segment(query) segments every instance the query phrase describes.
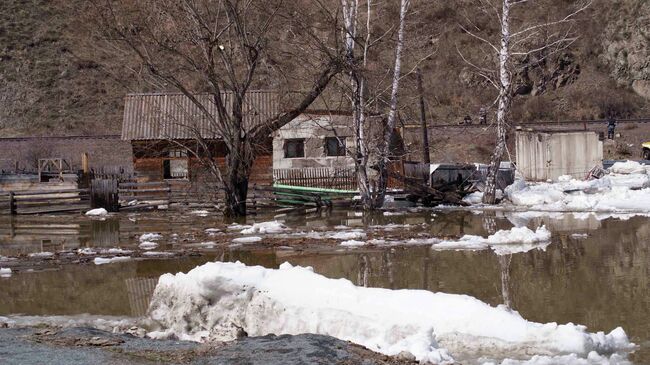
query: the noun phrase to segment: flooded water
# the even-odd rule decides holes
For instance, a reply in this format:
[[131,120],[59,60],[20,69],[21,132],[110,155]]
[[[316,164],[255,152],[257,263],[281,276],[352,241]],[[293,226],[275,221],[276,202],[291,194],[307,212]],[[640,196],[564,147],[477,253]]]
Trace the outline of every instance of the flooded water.
[[[563,215],[539,216],[523,213],[450,211],[426,211],[399,215],[362,216],[353,212],[338,212],[286,218],[285,224],[291,229],[271,239],[279,242],[300,240],[301,245],[292,248],[277,244],[273,247],[220,244],[205,249],[199,248],[196,256],[190,255],[163,260],[137,260],[105,265],[55,265],[31,272],[21,272],[0,280],[0,314],[49,315],[72,315],[85,313],[94,315],[139,316],[144,315],[158,276],[164,273],[186,271],[205,262],[217,260],[235,261],[275,268],[286,261],[295,265],[312,266],[316,272],[334,278],[347,278],[356,284],[375,287],[420,289],[470,295],[493,305],[507,302],[526,319],[538,322],[578,323],[586,325],[590,332],[608,331],[622,325],[632,341],[641,346],[630,358],[637,364],[650,364],[650,218],[644,217],[598,219],[592,215]],[[162,249],[176,251],[188,246],[196,250],[196,242],[209,239],[204,230],[215,226],[226,234],[212,235],[212,239],[231,242],[225,223],[195,214],[176,215],[169,213],[121,215],[101,221],[77,217],[15,217],[1,223],[0,256],[17,256],[42,251],[56,252],[85,247],[137,247],[139,235],[148,232],[162,233]],[[319,245],[319,239],[305,239],[306,232],[323,232],[343,230],[342,225],[363,230],[370,238],[394,241],[408,238],[443,237],[459,237],[465,234],[487,235],[495,230],[524,225],[534,228],[544,223],[552,232],[552,242],[546,249],[502,256],[489,251],[435,251],[430,245],[379,247],[370,246],[354,249],[344,249],[328,241]],[[259,216],[258,221],[270,220]]]

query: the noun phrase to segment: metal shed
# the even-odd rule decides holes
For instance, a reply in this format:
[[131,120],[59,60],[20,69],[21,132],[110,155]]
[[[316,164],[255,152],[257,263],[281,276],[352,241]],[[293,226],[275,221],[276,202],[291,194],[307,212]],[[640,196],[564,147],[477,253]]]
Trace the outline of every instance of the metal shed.
[[517,168],[527,180],[540,181],[555,179],[563,175],[568,175],[578,178],[582,178],[595,166],[601,166],[603,155],[603,144],[595,131],[573,130],[529,130],[516,130],[516,156]]

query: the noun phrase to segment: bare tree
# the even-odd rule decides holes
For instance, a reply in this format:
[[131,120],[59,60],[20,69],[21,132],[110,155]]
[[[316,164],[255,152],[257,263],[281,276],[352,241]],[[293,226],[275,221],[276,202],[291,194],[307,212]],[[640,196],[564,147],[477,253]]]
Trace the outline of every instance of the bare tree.
[[507,148],[507,134],[510,128],[509,118],[511,107],[515,93],[513,89],[513,76],[517,71],[530,65],[531,56],[535,56],[537,62],[570,46],[576,39],[572,34],[575,17],[591,5],[591,0],[585,1],[566,15],[554,20],[531,24],[523,17],[514,17],[512,11],[519,9],[523,14],[526,6],[531,7],[540,6],[541,0],[476,0],[478,5],[487,16],[497,18],[499,25],[498,44],[486,34],[482,34],[479,26],[470,22],[469,26],[460,25],[463,31],[486,45],[485,54],[489,55],[487,64],[458,51],[465,62],[472,66],[477,73],[488,81],[499,92],[496,101],[496,144],[490,159],[483,198],[485,204],[494,204],[496,200],[497,178],[500,165]]
[[[226,201],[224,213],[228,216],[241,216],[246,214],[246,199],[252,164],[259,151],[255,144],[270,137],[270,133],[285,125],[304,111],[319,97],[333,77],[343,69],[344,63],[336,44],[327,44],[326,30],[312,28],[305,19],[300,23],[299,4],[288,4],[281,0],[151,0],[131,1],[94,0],[107,51],[134,56],[155,88],[171,88],[185,95],[200,112],[199,118],[206,118],[209,122],[211,133],[224,143],[226,151],[226,166],[220,168],[210,146],[211,141],[197,128],[190,129],[196,150],[189,151],[203,164],[225,191]],[[311,56],[308,60],[316,60],[300,85],[288,85],[307,89],[293,100],[282,112],[254,123],[248,123],[249,103],[248,96],[253,87],[268,88],[269,83],[277,85],[291,72],[281,66],[284,59],[297,60],[290,55],[298,49]],[[279,35],[287,33],[287,37],[302,37],[300,42],[289,43]],[[208,93],[209,99],[196,97],[198,92]]]
[[[406,16],[409,8],[410,0],[401,0],[393,69],[388,115],[384,120],[381,136],[377,136],[376,141],[371,141],[371,124],[378,118],[369,118],[366,69],[369,59],[368,53],[372,45],[385,35],[380,35],[374,42],[372,38],[371,23],[372,15],[372,0],[366,0],[365,29],[365,36],[360,36],[358,31],[359,11],[359,0],[341,0],[342,8],[344,29],[343,33],[350,88],[350,97],[353,110],[353,120],[355,135],[355,149],[352,153],[355,159],[355,165],[362,206],[366,209],[376,209],[383,205],[385,195],[388,182],[388,170],[391,144],[394,134],[398,104],[398,95],[401,77],[401,67],[404,44]],[[361,49],[361,55],[358,59],[355,54],[356,47]],[[374,156],[375,164],[371,165]],[[380,90],[376,94],[383,94]],[[370,171],[372,167],[375,171]]]

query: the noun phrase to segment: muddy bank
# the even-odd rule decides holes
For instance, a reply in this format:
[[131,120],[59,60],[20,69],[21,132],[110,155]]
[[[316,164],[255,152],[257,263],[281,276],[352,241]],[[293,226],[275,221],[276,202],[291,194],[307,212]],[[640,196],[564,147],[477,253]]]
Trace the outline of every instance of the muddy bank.
[[152,364],[156,363],[177,364],[209,364],[232,365],[240,364],[263,365],[333,364],[396,365],[415,364],[412,360],[393,358],[378,354],[359,346],[326,336],[308,334],[293,336],[286,335],[280,336],[246,337],[233,342],[212,344],[208,345],[190,342],[141,338],[125,334],[115,334],[95,329],[78,327],[65,329],[45,328],[0,328],[0,352],[3,364],[64,364],[68,365],[83,364]]

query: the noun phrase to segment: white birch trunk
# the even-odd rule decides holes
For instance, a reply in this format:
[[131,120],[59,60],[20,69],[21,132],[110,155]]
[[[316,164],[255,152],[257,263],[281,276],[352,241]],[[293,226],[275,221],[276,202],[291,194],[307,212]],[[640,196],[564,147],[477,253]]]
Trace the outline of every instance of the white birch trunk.
[[404,45],[404,32],[406,13],[407,15],[410,0],[401,0],[400,5],[400,15],[397,44],[396,47],[394,68],[390,104],[390,108],[385,127],[380,154],[380,159],[378,163],[378,180],[373,199],[373,208],[377,208],[383,205],[385,195],[388,182],[388,172],[390,152],[390,146],[394,131],[397,111],[398,101],[399,83],[401,75],[401,58]]
[[496,203],[497,178],[499,167],[506,149],[507,123],[512,97],[511,90],[510,55],[510,40],[511,36],[509,22],[511,4],[509,0],[503,0],[501,20],[501,46],[499,52],[499,91],[497,115],[497,135],[495,148],[492,154],[485,185],[483,199],[483,203],[492,204]]

